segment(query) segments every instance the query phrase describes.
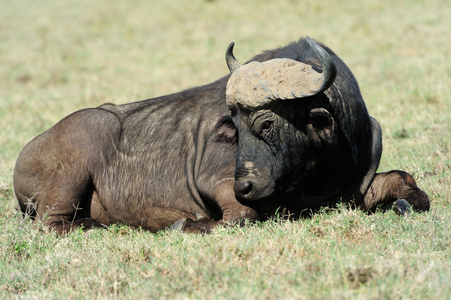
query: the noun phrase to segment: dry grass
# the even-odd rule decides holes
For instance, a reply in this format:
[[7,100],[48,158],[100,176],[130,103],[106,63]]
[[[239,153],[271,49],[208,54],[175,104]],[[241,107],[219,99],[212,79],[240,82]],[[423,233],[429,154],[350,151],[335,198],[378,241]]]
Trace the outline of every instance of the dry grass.
[[[224,1],[135,1],[131,2],[89,1],[0,1],[0,166],[0,298],[203,298],[233,299],[254,298],[339,299],[348,298],[445,299],[451,295],[450,219],[451,179],[451,102],[450,97],[451,75],[449,34],[451,7],[445,0],[404,0],[388,3],[373,0],[355,1]],[[224,57],[225,48],[232,40],[236,42],[236,57],[243,62],[262,50],[284,45],[304,35],[308,35],[328,45],[347,63],[358,79],[370,113],[380,121],[384,134],[384,151],[380,170],[401,169],[411,172],[433,200],[431,212],[400,218],[393,213],[369,215],[345,208],[335,212],[319,214],[310,219],[293,222],[267,222],[246,227],[221,229],[208,236],[166,232],[154,234],[115,225],[106,230],[78,231],[63,239],[16,221],[12,188],[13,167],[19,151],[32,138],[75,110],[99,105],[105,102],[124,103],[170,93],[212,81],[227,73]]]

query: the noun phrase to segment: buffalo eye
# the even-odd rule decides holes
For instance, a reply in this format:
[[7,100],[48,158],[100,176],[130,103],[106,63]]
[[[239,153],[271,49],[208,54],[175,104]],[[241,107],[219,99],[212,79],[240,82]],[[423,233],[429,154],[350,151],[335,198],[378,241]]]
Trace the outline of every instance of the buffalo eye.
[[263,122],[261,126],[260,135],[263,136],[269,132],[273,128],[273,124],[274,122],[270,120],[267,120]]

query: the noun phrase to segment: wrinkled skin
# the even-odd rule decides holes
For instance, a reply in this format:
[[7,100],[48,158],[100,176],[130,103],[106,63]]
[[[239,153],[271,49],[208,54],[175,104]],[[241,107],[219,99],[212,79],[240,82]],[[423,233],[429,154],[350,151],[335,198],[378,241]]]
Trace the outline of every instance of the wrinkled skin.
[[[333,86],[323,93],[296,101],[272,104],[262,109],[252,111],[226,105],[225,94],[228,76],[208,85],[194,88],[175,94],[123,105],[106,104],[97,108],[81,110],[68,116],[30,142],[22,151],[17,161],[14,174],[14,187],[21,211],[35,220],[41,220],[61,235],[79,226],[87,228],[119,223],[154,231],[171,227],[190,232],[208,232],[218,225],[240,223],[270,216],[281,207],[295,213],[343,201],[353,201],[364,210],[374,210],[381,205],[387,205],[403,198],[417,210],[429,210],[429,200],[408,174],[396,171],[388,174],[374,174],[379,162],[381,149],[379,124],[369,117],[354,78],[342,61],[326,48],[337,65],[338,75]],[[320,62],[302,38],[298,43],[263,53],[252,60],[261,61],[284,57],[307,63],[321,68]],[[246,184],[249,180],[253,182],[252,190],[246,191]]]
[[37,220],[42,220],[61,235],[78,226],[90,227],[120,223],[153,231],[161,230],[184,218],[196,219],[196,213],[205,218],[237,223],[242,217],[257,218],[257,213],[237,202],[233,191],[235,156],[234,130],[227,107],[223,101],[226,78],[209,85],[185,91],[177,94],[119,106],[107,104],[97,108],[78,111],[68,116],[29,143],[20,154],[15,168],[14,181],[15,190],[21,209]]

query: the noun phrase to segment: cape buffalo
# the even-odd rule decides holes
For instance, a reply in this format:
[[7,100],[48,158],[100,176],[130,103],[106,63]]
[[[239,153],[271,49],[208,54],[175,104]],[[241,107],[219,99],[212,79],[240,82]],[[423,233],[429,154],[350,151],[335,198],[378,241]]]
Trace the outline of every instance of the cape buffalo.
[[226,60],[232,74],[207,85],[186,90],[175,94],[122,105],[105,104],[97,108],[85,109],[69,115],[27,144],[18,157],[14,174],[14,187],[22,213],[43,222],[61,234],[79,226],[86,228],[118,223],[154,231],[170,227],[190,231],[207,232],[219,224],[235,224],[245,219],[253,220],[273,215],[280,207],[296,215],[342,201],[354,203],[363,210],[373,210],[380,206],[396,202],[395,209],[402,214],[411,206],[417,210],[429,210],[429,199],[409,174],[399,171],[376,174],[382,151],[381,131],[378,122],[369,116],[355,79],[349,69],[331,50],[309,38],[301,38],[298,42],[260,54],[242,67],[233,56],[233,42],[226,52]]

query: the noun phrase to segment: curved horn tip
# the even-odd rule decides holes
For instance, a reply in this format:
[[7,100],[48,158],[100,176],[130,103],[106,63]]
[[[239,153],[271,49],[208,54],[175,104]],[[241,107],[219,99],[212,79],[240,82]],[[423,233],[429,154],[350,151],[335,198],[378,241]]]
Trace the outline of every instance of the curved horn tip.
[[227,52],[230,52],[228,51],[232,52],[233,55],[233,50],[235,43],[233,40],[229,45],[227,49]]
[[322,48],[320,44],[313,39],[308,36],[307,37],[306,35],[305,40],[308,42],[309,46],[315,50],[316,53],[318,49],[318,48],[322,50],[324,50],[323,47]]
[[235,43],[233,42],[231,42],[227,48],[226,53],[226,62],[229,69],[231,73],[232,73],[238,69],[241,66],[234,56],[233,51],[233,50]]
[[336,77],[337,73],[336,65],[333,60],[330,56],[328,52],[317,42],[308,36],[307,35],[305,39],[316,54],[320,60],[323,66],[323,86],[317,91],[323,91],[330,87],[333,83]]
[[316,42],[311,38],[308,36],[305,37],[305,38],[309,43],[309,44],[313,42],[314,43]]

